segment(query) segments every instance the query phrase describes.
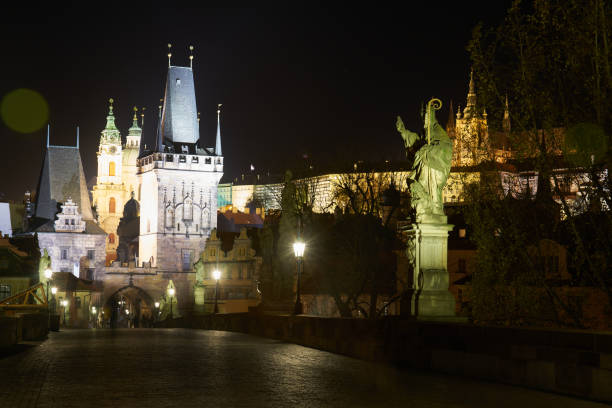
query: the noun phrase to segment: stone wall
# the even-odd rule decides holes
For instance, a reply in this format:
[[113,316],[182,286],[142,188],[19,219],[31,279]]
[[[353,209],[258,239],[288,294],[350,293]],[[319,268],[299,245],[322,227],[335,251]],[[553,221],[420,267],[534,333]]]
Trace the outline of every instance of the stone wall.
[[0,348],[5,347],[9,347],[23,341],[40,340],[45,338],[48,333],[48,326],[49,318],[46,313],[21,313],[10,316],[0,316]]
[[305,316],[282,316],[243,313],[239,314],[211,315],[179,319],[161,323],[166,327],[182,327],[234,331],[282,340],[367,360],[387,362],[400,365],[522,386],[597,400],[612,402],[612,333],[560,330],[490,327],[457,324],[403,320],[394,316],[379,320],[328,318]]

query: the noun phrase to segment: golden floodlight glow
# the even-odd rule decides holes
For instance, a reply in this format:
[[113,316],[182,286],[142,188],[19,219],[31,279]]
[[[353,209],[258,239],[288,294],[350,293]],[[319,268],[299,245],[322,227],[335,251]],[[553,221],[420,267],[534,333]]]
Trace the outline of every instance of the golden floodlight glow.
[[44,97],[39,93],[33,90],[29,89],[20,88],[5,94],[0,103],[0,116],[7,127],[17,132],[26,134],[34,132],[42,128],[48,120],[49,116],[49,107]]
[[169,296],[172,297],[175,295],[175,289],[173,288],[169,288],[168,291]]
[[221,276],[221,272],[218,270],[214,270],[213,273],[213,277],[215,280],[219,280]]

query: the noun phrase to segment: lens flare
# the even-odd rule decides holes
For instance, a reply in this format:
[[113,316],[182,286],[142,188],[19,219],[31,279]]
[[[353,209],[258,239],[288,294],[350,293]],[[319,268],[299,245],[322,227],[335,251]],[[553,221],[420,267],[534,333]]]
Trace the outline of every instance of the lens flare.
[[42,128],[48,120],[49,114],[49,107],[44,97],[39,93],[33,90],[27,89],[16,89],[6,94],[0,103],[0,116],[7,127],[17,132],[26,134],[34,132]]

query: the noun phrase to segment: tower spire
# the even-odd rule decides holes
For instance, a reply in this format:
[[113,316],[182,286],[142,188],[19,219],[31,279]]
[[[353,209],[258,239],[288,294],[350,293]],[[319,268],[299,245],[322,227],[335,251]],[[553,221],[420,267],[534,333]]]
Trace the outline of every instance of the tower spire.
[[503,129],[505,133],[510,133],[511,128],[510,123],[509,110],[508,97],[506,93],[505,100],[505,105],[502,124]]
[[476,105],[476,99],[475,86],[473,76],[473,67],[470,74],[470,76],[469,89],[467,97],[467,101],[466,106],[464,110],[464,115],[469,114],[475,113]]
[[215,153],[216,155],[221,156],[222,156],[221,140],[220,121],[220,116],[221,108],[222,104],[218,104],[217,114],[218,118],[218,122],[216,138]]
[[120,133],[115,124],[115,118],[113,112],[113,105],[114,101],[112,97],[109,100],[109,112],[106,118],[106,125],[102,132],[101,143],[121,144],[121,137]]

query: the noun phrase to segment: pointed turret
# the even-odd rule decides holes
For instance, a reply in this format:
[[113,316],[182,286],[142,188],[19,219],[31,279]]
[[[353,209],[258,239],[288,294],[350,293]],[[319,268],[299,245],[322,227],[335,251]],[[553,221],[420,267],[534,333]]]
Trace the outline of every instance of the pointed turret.
[[218,156],[222,156],[221,140],[220,121],[220,109],[222,105],[223,104],[218,104],[218,108],[217,112],[218,120],[216,138],[215,150],[215,154]]
[[109,113],[106,118],[106,124],[105,128],[101,133],[101,144],[107,143],[112,144],[121,144],[121,137],[120,133],[115,124],[115,118],[113,112],[113,103],[114,101],[111,97],[109,100]]
[[510,133],[511,129],[509,113],[509,109],[508,98],[506,94],[505,101],[505,105],[503,118],[502,125],[503,131],[506,133]]
[[467,101],[466,106],[463,112],[465,117],[476,113],[476,97],[474,81],[473,76],[473,70],[472,68],[470,75],[469,89],[467,97]]
[[138,119],[137,112],[138,111],[137,107],[133,107],[134,112],[133,121],[132,127],[130,127],[128,132],[127,139],[126,148],[130,148],[139,149],[142,134],[142,130],[138,123]]

